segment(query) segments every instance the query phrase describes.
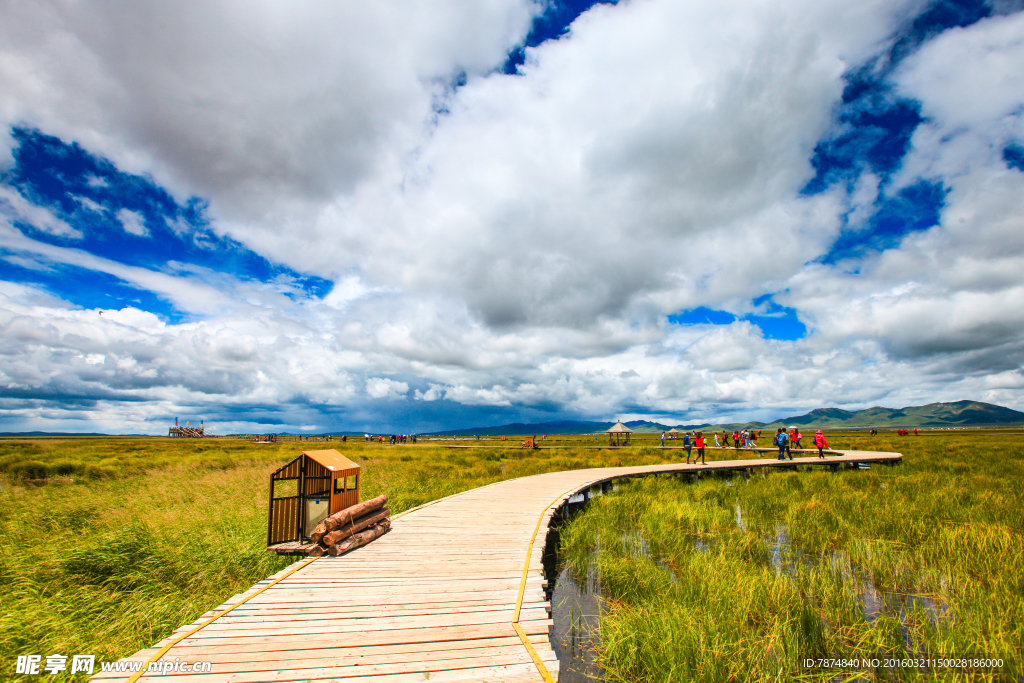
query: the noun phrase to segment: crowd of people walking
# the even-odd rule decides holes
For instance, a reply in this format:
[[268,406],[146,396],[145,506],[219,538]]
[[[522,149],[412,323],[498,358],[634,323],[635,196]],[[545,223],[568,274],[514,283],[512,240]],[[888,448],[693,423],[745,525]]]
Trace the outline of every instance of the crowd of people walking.
[[[763,430],[744,429],[733,431],[731,435],[726,429],[713,435],[715,448],[727,448],[731,446],[735,449],[758,449],[758,440]],[[787,457],[793,461],[792,450],[803,450],[803,435],[795,425],[788,430],[782,427],[777,429],[771,445],[778,448],[778,459],[783,460]],[[705,456],[707,441],[702,431],[692,431],[684,434],[682,438],[682,446],[686,451],[686,463],[690,464],[691,455],[695,465],[699,459],[702,464],[706,464]],[[813,446],[818,449],[818,457],[824,459],[824,450],[830,447],[821,430],[816,430],[813,441]],[[666,432],[661,434],[661,445],[665,446]],[[757,457],[765,457],[762,453],[759,448]],[[675,438],[674,434],[667,438]],[[696,447],[696,455],[692,454]]]
[[364,438],[366,443],[378,443],[382,445],[385,443],[391,445],[411,443],[416,443],[417,439],[416,435],[398,435],[394,434],[388,435],[378,435],[376,436],[365,433]]

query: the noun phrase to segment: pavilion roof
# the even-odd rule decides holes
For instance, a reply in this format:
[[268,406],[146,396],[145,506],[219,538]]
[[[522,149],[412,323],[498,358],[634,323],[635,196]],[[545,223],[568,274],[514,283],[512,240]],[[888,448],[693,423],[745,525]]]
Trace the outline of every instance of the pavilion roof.
[[618,420],[606,433],[632,433],[632,430],[627,427]]

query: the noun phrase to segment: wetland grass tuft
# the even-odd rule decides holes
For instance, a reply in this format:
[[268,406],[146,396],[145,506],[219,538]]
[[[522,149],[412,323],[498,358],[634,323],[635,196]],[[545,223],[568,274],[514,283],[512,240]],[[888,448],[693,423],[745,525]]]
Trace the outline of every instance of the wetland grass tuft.
[[852,674],[876,680],[1017,680],[1021,673],[1024,636],[1024,450],[1016,433],[958,433],[894,439],[849,435],[831,438],[841,447],[900,451],[906,455],[903,466],[839,473],[756,472],[749,481],[706,478],[692,484],[658,477],[620,483],[615,493],[595,499],[588,510],[561,530],[562,557],[578,569],[596,561],[606,601],[601,620],[601,662],[609,681],[690,681],[833,680],[841,672],[804,669],[803,659],[820,657],[877,658],[931,655],[1001,657],[1005,664],[1001,672],[919,671],[858,668]]

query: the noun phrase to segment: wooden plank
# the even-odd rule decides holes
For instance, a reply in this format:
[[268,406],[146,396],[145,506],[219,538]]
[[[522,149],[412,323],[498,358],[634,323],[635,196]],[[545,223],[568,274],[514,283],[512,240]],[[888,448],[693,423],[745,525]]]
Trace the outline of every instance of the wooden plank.
[[[180,641],[180,646],[223,646],[235,651],[241,651],[240,646],[257,646],[249,650],[254,652],[280,648],[289,649],[307,649],[311,647],[342,647],[353,646],[357,643],[365,645],[447,641],[468,638],[494,637],[516,635],[510,623],[498,623],[468,626],[440,627],[385,630],[372,632],[353,632],[341,634],[330,634],[314,639],[306,635],[252,636],[235,636],[231,638],[205,639],[193,635]],[[531,623],[522,627],[528,634],[547,633],[547,624],[536,624]]]
[[[528,663],[484,666],[463,669],[393,673],[375,672],[369,667],[364,670],[350,670],[340,675],[310,676],[307,670],[270,672],[266,672],[244,679],[232,674],[221,676],[215,674],[197,675],[180,675],[174,679],[176,683],[242,683],[246,681],[279,681],[283,683],[289,681],[345,681],[349,683],[410,683],[484,680],[490,683],[499,683],[509,676],[522,677],[539,683],[541,680],[532,661]],[[156,674],[151,674],[139,679],[143,681],[154,681],[163,678]]]

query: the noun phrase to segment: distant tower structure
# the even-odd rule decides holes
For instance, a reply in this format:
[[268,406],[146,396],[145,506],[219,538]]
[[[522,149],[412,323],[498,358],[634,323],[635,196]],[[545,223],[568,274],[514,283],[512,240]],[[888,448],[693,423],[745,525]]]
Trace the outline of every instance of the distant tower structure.
[[199,428],[194,428],[190,427],[190,421],[187,420],[186,427],[180,427],[178,423],[178,417],[175,420],[175,426],[169,429],[169,437],[174,438],[205,438],[205,433],[204,420],[201,420],[201,424]]

